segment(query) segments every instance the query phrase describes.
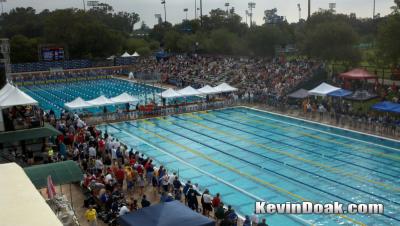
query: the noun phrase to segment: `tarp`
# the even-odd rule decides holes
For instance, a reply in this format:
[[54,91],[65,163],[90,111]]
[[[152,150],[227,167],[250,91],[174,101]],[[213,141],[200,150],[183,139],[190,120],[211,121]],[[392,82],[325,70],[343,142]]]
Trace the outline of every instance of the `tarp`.
[[46,138],[52,136],[56,136],[61,134],[61,132],[56,129],[48,123],[44,123],[43,127],[32,128],[27,130],[20,130],[4,132],[0,133],[0,143],[4,143],[8,142],[11,143],[24,140],[34,140],[40,138]]
[[138,99],[132,96],[125,92],[115,97],[109,99],[116,104],[118,104],[129,103],[138,101]]
[[80,97],[79,97],[74,100],[70,102],[64,104],[66,108],[71,109],[81,109],[91,107],[91,104],[90,104],[84,100]]
[[81,181],[83,178],[83,173],[81,169],[75,161],[70,160],[54,163],[37,165],[29,167],[24,168],[25,172],[37,189],[41,189],[42,188],[47,187],[47,177],[50,175],[55,185],[59,185],[72,183]]
[[28,95],[19,89],[15,87],[16,88],[9,88],[10,90],[4,95],[0,97],[0,108],[7,108],[12,106],[25,105],[36,105],[39,103],[38,102]]
[[376,94],[372,93],[370,93],[366,90],[357,90],[352,94],[345,97],[345,99],[357,101],[365,101],[376,98],[377,96]]
[[372,109],[379,111],[388,112],[396,113],[400,113],[400,104],[395,103],[387,101],[383,101],[383,102],[378,103],[372,106]]
[[131,55],[127,52],[125,52],[125,53],[120,56],[122,57],[131,57]]
[[226,83],[223,83],[213,88],[216,90],[222,92],[233,92],[238,90],[237,88],[233,87]]
[[162,98],[173,98],[182,97],[182,95],[171,88],[168,89],[157,95],[164,97]]
[[124,226],[215,226],[215,222],[209,218],[206,217],[190,209],[179,201],[173,201],[171,202],[162,203],[148,207],[140,209],[139,210],[119,217],[118,220],[119,225]]
[[299,99],[303,99],[308,97],[309,95],[308,90],[302,89],[300,89],[288,95],[289,98]]
[[135,53],[130,56],[134,57],[139,57],[140,56],[137,52],[133,52]]
[[188,86],[183,89],[176,91],[181,94],[181,96],[187,97],[188,96],[192,96],[201,95],[202,93],[190,86]]
[[6,164],[0,164],[0,179],[3,183],[3,186],[0,186],[0,213],[1,225],[10,226],[62,226],[62,224],[29,179],[22,168],[15,163],[8,163]]
[[340,89],[341,88],[335,87],[333,86],[324,82],[320,84],[320,85],[309,91],[307,92],[311,95],[320,96],[325,96],[329,93],[333,92]]
[[335,91],[334,91],[330,93],[328,93],[328,96],[337,97],[343,97],[348,96],[352,94],[352,92],[344,89],[340,89]]
[[198,91],[204,94],[216,94],[221,92],[217,90],[216,89],[208,85],[205,86],[199,89],[197,89]]
[[356,68],[358,69],[354,69],[347,72],[342,73],[338,76],[341,78],[352,80],[356,80],[373,79],[377,79],[377,75],[373,74],[368,71],[364,69]]
[[98,106],[111,105],[115,103],[111,101],[111,100],[107,98],[103,95],[102,95],[99,97],[88,101],[86,102],[93,106]]
[[115,55],[113,55],[109,57],[105,59],[110,60],[111,60],[115,59]]

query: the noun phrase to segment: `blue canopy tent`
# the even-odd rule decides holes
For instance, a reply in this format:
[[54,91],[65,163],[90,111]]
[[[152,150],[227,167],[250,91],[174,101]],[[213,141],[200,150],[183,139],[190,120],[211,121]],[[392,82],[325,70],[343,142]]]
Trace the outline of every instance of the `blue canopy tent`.
[[383,102],[378,103],[372,106],[372,109],[379,111],[387,112],[398,113],[400,114],[400,104],[395,103],[387,101],[383,101]]
[[164,51],[161,51],[157,52],[155,56],[156,56],[157,61],[160,61],[162,59],[166,59],[170,56]]
[[348,96],[352,94],[352,92],[344,89],[341,89],[334,91],[327,94],[328,96],[337,97],[343,97]]
[[215,222],[212,220],[190,209],[178,201],[174,201],[170,202],[162,203],[141,209],[132,213],[127,214],[119,217],[118,220],[119,225],[124,226],[215,226]]

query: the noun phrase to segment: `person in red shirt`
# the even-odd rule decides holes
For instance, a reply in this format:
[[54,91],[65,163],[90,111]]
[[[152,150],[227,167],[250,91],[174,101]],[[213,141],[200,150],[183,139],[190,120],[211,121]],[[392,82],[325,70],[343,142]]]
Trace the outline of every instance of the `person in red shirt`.
[[123,184],[125,177],[125,172],[124,170],[120,165],[119,168],[116,170],[115,175],[116,178],[118,183],[122,188]]
[[98,149],[102,156],[104,154],[105,148],[105,141],[103,139],[99,139],[98,144]]
[[142,176],[144,172],[144,170],[143,165],[139,164],[138,163],[137,169],[136,169],[139,176]]
[[215,210],[218,206],[219,208],[219,206],[221,202],[220,198],[220,194],[218,192],[215,197],[214,197],[212,201],[212,205],[214,208]]

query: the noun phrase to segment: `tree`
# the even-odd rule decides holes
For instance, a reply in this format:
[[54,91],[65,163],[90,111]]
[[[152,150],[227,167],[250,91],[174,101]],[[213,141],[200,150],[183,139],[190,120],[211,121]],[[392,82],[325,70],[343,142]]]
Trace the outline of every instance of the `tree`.
[[358,36],[354,31],[351,26],[345,23],[341,22],[333,21],[331,22],[327,21],[314,26],[314,27],[306,32],[305,37],[303,48],[303,53],[307,54],[308,56],[332,62],[339,61],[355,64],[360,61],[360,53],[355,46],[357,44]]
[[37,60],[38,58],[38,53],[37,55],[38,47],[38,40],[34,38],[28,38],[22,35],[16,35],[11,38],[10,43],[10,48],[11,52],[10,55],[10,59],[12,63],[19,63],[32,62]]
[[253,27],[246,37],[247,44],[250,50],[252,55],[258,56],[269,57],[273,57],[275,54],[275,47],[279,44],[280,30],[276,27],[268,25],[268,26],[257,27]]
[[400,58],[400,21],[400,14],[395,14],[390,16],[385,22],[380,24],[379,28],[378,39],[378,47],[381,52],[383,57],[389,62],[393,64],[397,64]]

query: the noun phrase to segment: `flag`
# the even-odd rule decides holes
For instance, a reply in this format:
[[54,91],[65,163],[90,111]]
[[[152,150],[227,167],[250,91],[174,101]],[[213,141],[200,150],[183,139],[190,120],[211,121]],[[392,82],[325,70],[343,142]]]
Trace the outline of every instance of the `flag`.
[[56,194],[55,187],[52,180],[51,176],[49,175],[47,178],[47,194],[49,199],[53,199]]

